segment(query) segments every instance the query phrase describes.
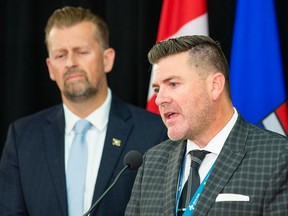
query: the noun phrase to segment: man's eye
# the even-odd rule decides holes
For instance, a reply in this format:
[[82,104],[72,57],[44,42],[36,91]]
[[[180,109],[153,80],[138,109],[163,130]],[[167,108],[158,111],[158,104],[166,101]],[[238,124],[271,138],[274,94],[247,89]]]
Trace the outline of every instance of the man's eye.
[[82,55],[88,54],[88,52],[86,51],[80,51],[82,52],[78,52]]
[[64,55],[62,54],[60,55],[56,55],[55,57],[56,59],[60,59],[64,57]]
[[170,85],[172,87],[176,87],[177,85],[177,83],[173,82],[171,82]]
[[154,93],[159,93],[159,88],[154,88]]

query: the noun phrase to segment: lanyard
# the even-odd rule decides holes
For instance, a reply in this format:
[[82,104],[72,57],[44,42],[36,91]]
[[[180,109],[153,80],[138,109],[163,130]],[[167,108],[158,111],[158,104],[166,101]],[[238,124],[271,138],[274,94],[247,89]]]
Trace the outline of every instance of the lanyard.
[[185,153],[186,155],[186,148],[185,148],[183,157],[182,162],[180,174],[178,184],[177,198],[176,201],[176,216],[178,215],[178,208],[181,194],[182,188],[182,182],[184,171],[184,167],[186,160]]
[[[192,216],[196,207],[196,205],[201,194],[211,173],[213,168],[214,164],[212,166],[205,177],[202,182],[199,186],[189,203],[188,207],[187,207],[185,212],[184,212],[183,216]],[[185,159],[183,159],[182,162],[181,171],[178,185],[177,198],[176,212],[176,216],[178,215],[178,207],[180,199],[182,187],[182,181],[184,170]]]
[[212,169],[214,165],[215,164],[213,164],[209,171],[202,182],[199,186],[197,190],[193,196],[190,202],[189,203],[188,207],[187,207],[185,212],[184,212],[183,216],[192,216],[196,207],[196,205],[201,194],[211,173]]

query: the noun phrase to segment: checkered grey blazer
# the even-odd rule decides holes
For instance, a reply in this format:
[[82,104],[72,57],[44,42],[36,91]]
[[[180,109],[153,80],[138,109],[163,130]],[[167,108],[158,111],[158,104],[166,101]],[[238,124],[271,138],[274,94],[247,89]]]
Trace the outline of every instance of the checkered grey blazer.
[[[240,116],[225,143],[196,207],[194,212],[194,216],[248,216],[264,215],[267,216],[284,216],[288,214],[288,140],[280,135],[256,127],[248,123]],[[175,216],[177,183],[180,170],[182,157],[186,141],[174,141],[168,140],[150,149],[145,155],[143,164],[140,168],[135,181],[130,200],[126,209],[125,216]],[[232,194],[237,195],[240,200],[236,201],[231,198]],[[222,197],[223,199],[216,199]]]

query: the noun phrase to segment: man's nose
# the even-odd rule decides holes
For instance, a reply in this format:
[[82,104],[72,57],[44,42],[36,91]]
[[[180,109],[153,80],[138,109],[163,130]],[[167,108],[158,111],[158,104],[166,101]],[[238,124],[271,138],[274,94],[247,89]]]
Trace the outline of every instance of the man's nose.
[[65,66],[68,68],[74,67],[77,66],[77,59],[75,55],[73,54],[69,54],[67,58]]
[[169,103],[171,102],[171,98],[168,92],[164,89],[159,89],[159,90],[156,96],[155,103],[159,106],[160,106],[165,103]]

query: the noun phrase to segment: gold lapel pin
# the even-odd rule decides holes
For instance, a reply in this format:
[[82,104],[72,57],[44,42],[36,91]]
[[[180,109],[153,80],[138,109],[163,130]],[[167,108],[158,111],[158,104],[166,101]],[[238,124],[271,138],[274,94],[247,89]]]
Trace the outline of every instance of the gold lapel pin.
[[121,145],[121,140],[114,138],[112,140],[112,145],[115,146],[120,147]]

